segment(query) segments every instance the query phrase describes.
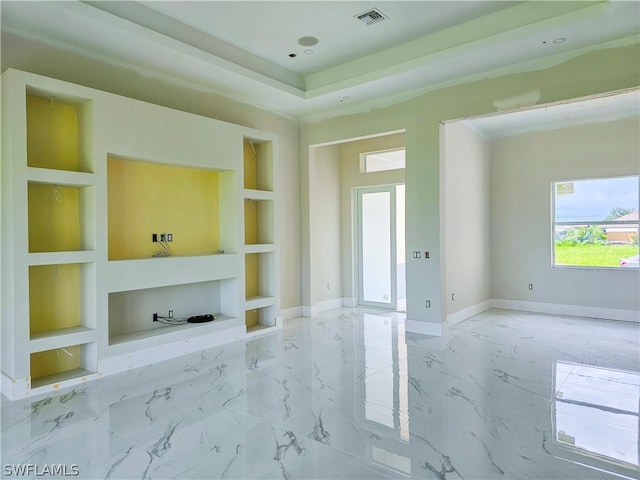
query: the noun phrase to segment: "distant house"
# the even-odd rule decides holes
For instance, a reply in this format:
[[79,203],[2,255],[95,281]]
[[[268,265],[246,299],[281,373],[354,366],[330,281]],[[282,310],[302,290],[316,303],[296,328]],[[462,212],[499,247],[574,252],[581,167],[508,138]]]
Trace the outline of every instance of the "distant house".
[[626,224],[617,226],[618,225],[611,225],[604,228],[608,244],[632,244],[638,241],[638,231],[639,211],[634,211],[630,213],[615,219],[615,221],[636,221],[635,225]]

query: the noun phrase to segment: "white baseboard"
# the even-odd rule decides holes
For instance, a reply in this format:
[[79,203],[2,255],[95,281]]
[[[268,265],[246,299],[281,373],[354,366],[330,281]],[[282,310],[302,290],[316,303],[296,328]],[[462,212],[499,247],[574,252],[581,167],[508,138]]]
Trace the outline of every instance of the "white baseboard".
[[344,297],[346,298],[337,298],[321,301],[312,306],[302,306],[302,316],[307,317],[314,317],[318,315],[323,312],[340,308],[347,306],[353,306],[354,300]]
[[427,322],[407,319],[405,321],[405,331],[411,333],[415,333],[433,336],[442,336],[443,332],[443,324],[437,323]]
[[493,308],[524,311],[538,313],[574,316],[640,323],[640,311],[575,305],[556,304],[550,303],[500,299],[493,299],[492,304]]
[[303,305],[302,308],[302,316],[305,317],[313,317],[317,315],[317,307],[315,306],[309,306]]
[[343,301],[343,305],[344,307],[353,308],[357,306],[357,299],[352,297],[343,297],[342,299]]
[[448,315],[446,322],[448,328],[458,323],[476,315],[492,308],[493,306],[493,301],[494,300],[491,299],[475,304]]
[[108,356],[98,361],[98,371],[104,375],[109,375],[125,371],[202,350],[229,343],[243,338],[247,338],[246,327],[242,325],[204,335],[193,337],[187,339],[121,353]]
[[303,313],[303,307],[301,306],[297,306],[295,307],[288,308],[284,309],[281,309],[281,314],[283,318],[284,321],[288,320],[301,317],[304,316]]
[[63,388],[75,386],[102,376],[100,373],[93,373],[60,381],[54,383],[33,388],[31,386],[31,378],[29,377],[13,380],[2,373],[0,382],[3,395],[12,401],[44,394],[53,393]]
[[30,385],[29,384],[29,378],[27,377],[23,379],[13,380],[2,372],[0,379],[0,389],[2,394],[9,399],[14,400],[27,397],[28,395]]

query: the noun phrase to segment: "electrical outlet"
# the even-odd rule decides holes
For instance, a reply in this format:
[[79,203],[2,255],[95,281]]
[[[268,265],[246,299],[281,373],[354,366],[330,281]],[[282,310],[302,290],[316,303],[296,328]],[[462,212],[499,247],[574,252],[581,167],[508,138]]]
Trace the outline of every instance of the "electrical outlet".
[[158,242],[158,237],[157,233],[152,233],[152,242]]
[[455,301],[455,293],[452,293],[451,296],[451,300],[454,301]]
[[157,322],[158,320],[158,315],[159,314],[155,313],[153,315],[153,322]]
[[416,259],[421,258],[421,252],[419,251],[414,251],[413,254],[413,258]]
[[528,288],[530,291],[533,290],[534,286],[533,287],[533,283],[529,283],[528,286]]
[[173,235],[172,233],[168,233],[167,236],[167,242],[172,242],[173,240]]
[[426,300],[426,308],[431,308],[431,304],[430,300]]
[[169,310],[168,312],[168,316],[169,318],[173,318],[173,310]]

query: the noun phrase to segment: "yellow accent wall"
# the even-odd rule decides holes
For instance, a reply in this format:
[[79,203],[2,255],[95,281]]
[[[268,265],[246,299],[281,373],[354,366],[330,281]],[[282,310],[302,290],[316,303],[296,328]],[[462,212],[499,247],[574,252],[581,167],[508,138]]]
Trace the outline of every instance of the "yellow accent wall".
[[162,247],[152,241],[152,233],[173,233],[173,242],[168,244],[171,254],[178,256],[212,254],[219,250],[219,175],[216,171],[165,165],[108,157],[108,222],[109,260],[148,258]]
[[27,95],[26,103],[27,123],[27,162],[29,167],[35,167],[75,171],[79,171],[78,120],[77,110],[75,106],[43,98]]
[[259,269],[259,261],[258,254],[245,254],[245,294],[246,298],[257,296],[259,293]]
[[258,209],[257,202],[249,199],[245,199],[244,204],[245,226],[245,244],[250,245],[259,243],[258,240]]
[[245,323],[246,327],[254,327],[258,325],[259,321],[259,316],[257,308],[252,310],[247,310],[245,313]]
[[249,142],[245,140],[244,144],[244,188],[249,189],[257,189],[257,156]]
[[81,249],[80,224],[80,195],[79,188],[42,184],[28,184],[28,216],[29,252],[75,251]]
[[30,334],[33,335],[81,325],[81,307],[80,303],[81,283],[81,273],[79,264],[33,266],[29,268],[29,302]]
[[30,362],[31,374],[32,380],[41,378],[50,375],[76,369],[81,367],[81,345],[73,345],[75,346],[64,347],[64,350],[60,349],[55,349],[31,354]]
[[[258,254],[245,254],[245,297],[248,298],[259,295],[259,259]],[[258,325],[258,314],[257,310],[247,310],[245,313],[245,323],[247,327],[252,327]]]

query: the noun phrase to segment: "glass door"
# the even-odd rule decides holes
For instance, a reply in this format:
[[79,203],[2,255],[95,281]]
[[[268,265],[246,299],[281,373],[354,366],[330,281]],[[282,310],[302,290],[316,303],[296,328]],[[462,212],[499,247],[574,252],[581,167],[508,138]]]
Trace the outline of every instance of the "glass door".
[[396,251],[396,185],[357,189],[358,245],[358,301],[359,305],[393,309],[397,309],[397,274]]

